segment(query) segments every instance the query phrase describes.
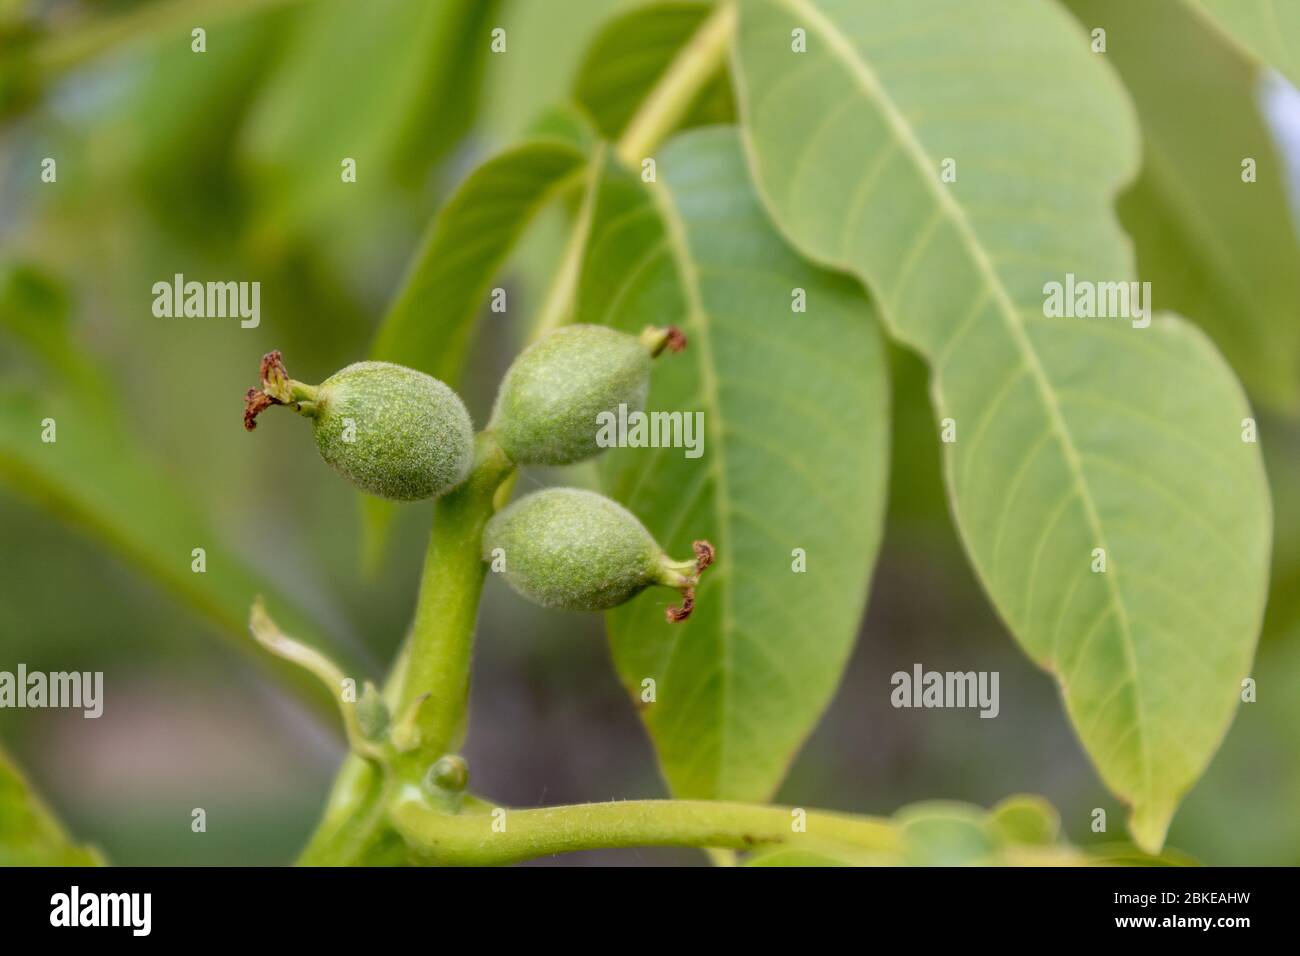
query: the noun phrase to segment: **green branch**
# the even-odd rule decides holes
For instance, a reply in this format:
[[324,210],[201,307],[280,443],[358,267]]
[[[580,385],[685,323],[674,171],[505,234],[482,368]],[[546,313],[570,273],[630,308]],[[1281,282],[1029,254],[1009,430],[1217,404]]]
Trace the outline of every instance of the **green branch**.
[[787,807],[706,801],[647,800],[601,803],[450,816],[429,808],[415,793],[406,792],[388,809],[392,822],[411,846],[435,863],[449,865],[497,865],[560,853],[603,848],[669,846],[750,850],[771,846],[846,847],[864,853],[890,853],[898,848],[899,834],[890,821],[815,811],[804,813]]
[[336,777],[323,817],[297,862],[299,866],[342,866],[399,865],[407,861],[409,852],[403,840],[393,832],[387,818],[389,791],[383,769],[353,754],[347,758]]
[[[470,798],[439,804],[424,774],[436,759],[455,750],[464,736],[474,629],[486,568],[480,549],[481,534],[515,471],[490,435],[479,435],[474,469],[464,485],[437,501],[412,630],[386,684],[393,715],[394,761],[368,765],[354,753],[339,771],[320,826],[299,860],[305,864],[401,863],[406,853],[401,841],[432,862],[496,863],[586,848],[664,845],[745,849],[800,840],[825,840],[871,850],[887,849],[895,838],[888,824],[821,813],[808,814],[808,833],[796,833],[789,809],[720,803],[654,801],[510,811],[504,833],[495,832],[490,808]],[[724,63],[735,26],[735,6],[727,1],[707,18],[642,103],[614,149],[623,162],[634,164],[677,126],[700,89]],[[594,152],[586,196],[561,266],[539,316],[541,330],[563,324],[571,310],[604,154],[604,146]]]
[[486,566],[480,554],[481,530],[494,511],[496,492],[513,475],[513,467],[489,435],[477,436],[475,464],[464,485],[435,502],[432,527],[412,630],[390,673],[385,690],[397,722],[393,729],[394,742],[402,752],[399,760],[368,763],[354,748],[336,776],[321,822],[298,859],[300,865],[372,865],[404,862],[408,853],[388,822],[387,805],[396,786],[420,786],[422,776],[437,758],[456,746],[463,734],[474,630]]
[[482,434],[477,438],[475,464],[466,483],[437,501],[416,610],[395,711],[397,721],[411,720],[420,754],[430,762],[459,744],[462,738],[470,683],[472,640],[486,567],[479,550],[483,527],[494,512],[494,493],[514,468],[489,434]]

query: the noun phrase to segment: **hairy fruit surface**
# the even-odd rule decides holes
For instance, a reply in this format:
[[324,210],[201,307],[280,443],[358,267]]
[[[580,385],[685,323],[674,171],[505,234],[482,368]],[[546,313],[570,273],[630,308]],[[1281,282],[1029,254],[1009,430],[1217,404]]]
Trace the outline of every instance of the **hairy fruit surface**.
[[648,392],[652,358],[666,347],[678,351],[685,341],[675,330],[648,330],[641,338],[599,325],[570,325],[554,330],[523,351],[508,370],[500,388],[489,425],[507,456],[518,465],[566,465],[593,457],[602,450],[597,443],[599,413],[617,413],[621,404],[630,412],[643,410]]
[[633,514],[613,500],[593,492],[567,488],[550,488],[522,497],[490,520],[482,536],[485,561],[504,555],[506,580],[519,594],[545,607],[594,612],[618,606],[654,584],[672,587],[683,593],[683,607],[669,609],[669,621],[683,620],[689,614],[700,572],[712,561],[713,549],[704,542],[697,543],[696,558],[680,562],[669,559],[642,523]]
[[314,437],[323,459],[357,486],[380,497],[408,501],[440,496],[463,482],[470,469],[473,455],[473,425],[462,401],[450,387],[427,374],[386,362],[360,362],[346,367],[322,383],[313,424]]
[[472,464],[474,440],[473,425],[461,399],[449,386],[424,373],[392,363],[367,361],[351,364],[314,387],[289,379],[277,351],[263,358],[261,390],[250,389],[245,399],[245,428],[254,429],[258,413],[273,405],[288,405],[313,420],[313,433],[322,458],[358,488],[381,497],[405,502],[442,495],[464,481]]

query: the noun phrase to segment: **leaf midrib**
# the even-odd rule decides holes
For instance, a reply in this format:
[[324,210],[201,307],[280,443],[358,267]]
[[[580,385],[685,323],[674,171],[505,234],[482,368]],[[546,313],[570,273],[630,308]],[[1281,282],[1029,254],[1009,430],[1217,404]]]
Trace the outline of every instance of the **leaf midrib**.
[[[724,427],[718,380],[715,373],[708,311],[703,302],[698,271],[693,260],[685,226],[667,186],[656,182],[649,184],[650,194],[665,226],[665,240],[675,263],[688,310],[690,327],[699,332],[694,343],[700,377],[701,398],[715,424],[711,470],[714,487],[713,508],[718,520],[718,550],[723,560],[731,561],[730,491],[727,481],[725,441],[721,439]],[[712,790],[715,798],[720,794],[726,757],[726,722],[733,690],[733,647],[734,613],[731,582],[721,573],[722,582],[716,587],[722,600],[720,638],[723,650],[721,691],[719,695],[719,709],[724,729],[719,735],[719,747]],[[674,644],[665,672],[671,669],[672,659],[681,645],[680,640]],[[714,570],[724,572],[725,566]]]
[[[996,312],[1001,316],[1030,371],[1083,503],[1087,521],[1098,545],[1109,555],[1097,508],[1083,470],[1077,447],[1056,401],[1040,359],[1024,329],[1016,309],[963,210],[932,174],[936,167],[871,68],[830,20],[808,0],[777,0],[801,17],[827,41],[829,50],[846,65],[868,99],[877,104],[891,133],[912,159],[923,183],[941,209],[945,211],[997,304]],[[1145,717],[1132,632],[1127,610],[1110,569],[1105,574],[1108,593],[1118,615],[1127,664],[1133,681],[1138,733],[1141,742],[1144,790],[1147,801],[1151,798],[1150,741],[1145,731]]]

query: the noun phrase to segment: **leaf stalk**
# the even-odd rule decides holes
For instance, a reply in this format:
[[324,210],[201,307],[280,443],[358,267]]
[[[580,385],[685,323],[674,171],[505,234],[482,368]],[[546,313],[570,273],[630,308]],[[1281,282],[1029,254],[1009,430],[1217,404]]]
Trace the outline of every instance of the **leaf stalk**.
[[432,811],[416,792],[408,789],[398,793],[389,813],[399,833],[430,862],[442,865],[501,865],[560,853],[603,848],[669,846],[750,850],[783,845],[817,848],[847,848],[866,855],[896,852],[900,838],[896,825],[887,820],[817,811],[804,812],[787,807],[711,801],[673,800],[635,800],[550,807],[538,809],[478,811],[451,816]]

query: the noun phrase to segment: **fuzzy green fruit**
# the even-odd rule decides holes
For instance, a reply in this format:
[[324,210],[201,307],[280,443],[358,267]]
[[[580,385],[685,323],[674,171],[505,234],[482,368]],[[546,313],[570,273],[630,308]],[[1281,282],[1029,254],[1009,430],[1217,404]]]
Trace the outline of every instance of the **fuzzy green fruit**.
[[679,352],[686,340],[674,329],[647,329],[640,338],[603,326],[573,325],[556,329],[523,351],[505,374],[488,427],[508,457],[518,465],[565,465],[591,458],[602,450],[597,444],[598,417],[603,411],[617,415],[620,404],[630,412],[643,410],[648,392],[651,360],[666,347]]
[[462,401],[446,384],[424,373],[391,363],[361,362],[346,367],[323,382],[319,388],[313,425],[314,438],[323,459],[357,486],[380,497],[407,501],[439,496],[460,484],[469,473],[473,455],[473,425]]
[[425,373],[390,363],[368,361],[349,365],[315,387],[289,379],[277,351],[263,359],[263,390],[250,389],[246,397],[245,426],[252,431],[257,413],[273,404],[289,405],[313,420],[313,433],[322,458],[358,488],[384,498],[408,502],[441,495],[462,483],[472,466],[474,438],[472,423],[462,401],[447,385]]
[[683,607],[668,609],[669,621],[683,620],[690,614],[700,573],[712,561],[713,549],[705,542],[696,542],[694,560],[674,561],[668,558],[641,522],[618,503],[590,491],[552,487],[523,497],[492,518],[483,532],[483,559],[491,562],[503,557],[505,579],[517,592],[544,607],[593,612],[618,606],[654,584],[675,588],[683,593]]

